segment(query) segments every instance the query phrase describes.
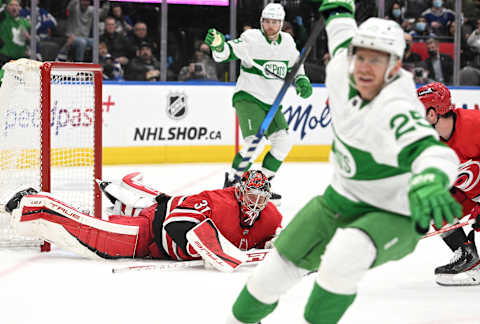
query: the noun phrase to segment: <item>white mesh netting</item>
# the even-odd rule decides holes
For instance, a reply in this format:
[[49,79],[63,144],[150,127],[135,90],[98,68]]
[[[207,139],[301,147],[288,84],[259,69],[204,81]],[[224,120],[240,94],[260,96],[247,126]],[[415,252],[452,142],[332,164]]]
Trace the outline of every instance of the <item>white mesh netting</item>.
[[[5,73],[0,91],[0,204],[5,204],[18,189],[27,187],[42,188],[42,172],[49,172],[51,181],[51,191],[57,198],[81,209],[93,212],[94,204],[94,146],[95,140],[94,125],[95,121],[94,106],[94,81],[93,72],[80,72],[73,67],[71,71],[59,70],[52,67],[50,84],[51,88],[50,113],[51,144],[50,148],[42,146],[41,121],[41,102],[42,94],[40,78],[41,63],[24,59],[7,63],[4,67]],[[39,245],[39,241],[15,236],[10,225],[10,218],[1,207],[0,218],[0,246],[26,246]],[[43,149],[49,149],[51,156],[51,166],[49,170],[41,170],[41,153]]]

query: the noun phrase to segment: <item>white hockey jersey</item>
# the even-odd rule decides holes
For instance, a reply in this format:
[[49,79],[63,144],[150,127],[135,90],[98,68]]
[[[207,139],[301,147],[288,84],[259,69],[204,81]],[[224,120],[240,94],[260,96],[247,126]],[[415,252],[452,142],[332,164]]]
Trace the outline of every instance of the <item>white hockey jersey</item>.
[[331,157],[335,169],[331,187],[341,196],[355,202],[361,202],[377,208],[405,215],[410,215],[407,192],[409,180],[412,174],[418,173],[429,167],[436,167],[447,174],[451,185],[455,180],[459,161],[454,151],[438,142],[438,134],[425,119],[425,111],[422,103],[418,100],[412,74],[402,69],[397,77],[386,85],[372,101],[363,101],[355,87],[349,71],[350,64],[345,45],[346,40],[352,37],[356,29],[355,20],[348,18],[338,18],[329,22],[327,29],[330,53],[335,54],[327,67],[326,80],[334,134]]
[[[261,70],[252,63],[253,62],[283,78],[294,64],[299,54],[294,41],[290,34],[281,31],[277,41],[272,42],[258,29],[251,29],[242,33],[238,39],[232,40],[227,42],[222,52],[213,51],[212,55],[216,62],[225,62],[237,59],[241,59],[241,67],[235,90],[235,93],[243,91],[251,95],[266,104],[271,105],[283,84],[283,81]],[[297,76],[306,74],[302,65],[297,73]]]

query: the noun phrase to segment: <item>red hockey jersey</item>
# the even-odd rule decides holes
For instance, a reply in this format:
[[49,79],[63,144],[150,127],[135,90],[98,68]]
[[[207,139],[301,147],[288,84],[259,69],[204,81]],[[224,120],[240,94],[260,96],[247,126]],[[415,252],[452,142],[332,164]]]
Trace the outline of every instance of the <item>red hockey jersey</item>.
[[455,128],[453,134],[446,144],[454,150],[459,158],[461,163],[458,177],[454,186],[462,190],[469,198],[476,202],[480,202],[480,134],[479,130],[480,124],[480,111],[458,108],[454,110],[456,114]]
[[[200,257],[185,239],[185,228],[191,228],[198,224],[206,218],[211,218],[223,236],[240,249],[245,250],[256,248],[263,248],[266,241],[270,240],[275,234],[277,229],[281,227],[282,216],[275,206],[269,202],[261,212],[259,217],[251,228],[244,228],[240,226],[240,207],[234,192],[234,187],[229,188],[202,192],[191,196],[178,196],[170,198],[167,203],[165,216],[160,233],[161,238],[156,238],[161,244],[165,254],[176,260],[188,260]],[[140,213],[151,213],[155,210],[149,207]],[[186,245],[185,251],[180,245]],[[176,233],[175,228],[180,229]]]

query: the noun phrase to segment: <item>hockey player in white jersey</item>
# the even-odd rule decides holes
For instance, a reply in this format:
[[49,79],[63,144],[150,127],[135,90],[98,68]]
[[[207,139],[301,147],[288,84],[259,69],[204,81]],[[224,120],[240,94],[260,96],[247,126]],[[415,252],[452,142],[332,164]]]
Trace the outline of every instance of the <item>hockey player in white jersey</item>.
[[461,208],[447,191],[455,180],[459,163],[457,156],[452,150],[439,142],[437,132],[425,121],[425,111],[417,96],[412,75],[400,67],[405,46],[402,29],[396,22],[371,17],[358,28],[354,19],[354,0],[324,0],[319,8],[325,18],[329,49],[332,59],[327,67],[326,85],[328,89],[334,137],[331,158],[334,168],[333,178],[324,193],[311,199],[297,214],[274,242],[275,249],[254,271],[235,302],[227,323],[257,323],[274,310],[280,297],[310,271],[317,271],[316,278],[305,308],[303,323],[336,324],[356,298],[358,284],[369,269],[393,260],[399,260],[412,252],[432,221],[438,226],[461,215]]
[[[241,60],[240,74],[238,78],[233,98],[233,106],[235,107],[243,137],[247,144],[254,140],[259,128],[283,84],[283,79],[294,64],[299,55],[295,42],[289,33],[281,32],[282,25],[285,17],[285,11],[280,4],[270,3],[263,9],[260,21],[261,29],[250,29],[242,33],[240,38],[226,42],[222,33],[210,28],[204,41],[211,47],[214,60],[218,62],[228,62],[237,59]],[[271,124],[264,134],[271,143],[272,147],[263,160],[262,165],[262,171],[270,180],[275,175],[292,147],[292,142],[288,133],[288,125],[282,112],[279,108]],[[308,98],[312,92],[311,85],[302,65],[297,74],[295,81],[297,94],[303,98]],[[243,150],[236,154],[232,163],[232,171],[226,173],[224,187],[232,186],[237,168],[245,155],[248,145],[244,145]],[[262,141],[251,160],[254,160],[262,151],[266,141]],[[273,193],[271,200],[279,199],[280,195]]]

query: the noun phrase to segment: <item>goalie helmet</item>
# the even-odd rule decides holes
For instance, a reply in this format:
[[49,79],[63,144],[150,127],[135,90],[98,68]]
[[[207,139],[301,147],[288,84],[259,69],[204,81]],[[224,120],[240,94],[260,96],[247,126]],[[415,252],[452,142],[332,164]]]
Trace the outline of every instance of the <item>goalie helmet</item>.
[[353,56],[354,49],[358,47],[380,51],[390,54],[390,57],[387,70],[384,78],[386,82],[390,80],[388,76],[397,63],[397,62],[402,60],[404,52],[406,46],[403,29],[395,21],[373,17],[368,19],[363,23],[359,27],[352,39],[350,47],[350,56]]
[[450,111],[454,109],[454,105],[451,102],[451,95],[449,90],[446,86],[441,83],[437,82],[432,82],[421,87],[417,90],[417,94],[420,100],[423,104],[427,113],[429,109],[433,108],[438,115],[443,115]]
[[249,170],[244,173],[239,181],[235,186],[235,195],[240,204],[240,217],[241,225],[249,227],[253,225],[260,213],[266,206],[271,196],[271,186],[269,180],[261,171],[255,170]]

